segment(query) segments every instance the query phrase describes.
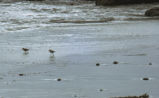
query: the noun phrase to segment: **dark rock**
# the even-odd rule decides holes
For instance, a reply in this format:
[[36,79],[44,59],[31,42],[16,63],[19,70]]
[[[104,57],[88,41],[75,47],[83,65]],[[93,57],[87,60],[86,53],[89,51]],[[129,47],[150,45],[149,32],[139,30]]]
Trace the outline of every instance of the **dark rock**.
[[146,16],[159,16],[159,7],[154,7],[154,8],[147,10],[145,13]]
[[63,79],[59,78],[58,77],[57,81],[61,81]]
[[118,61],[114,61],[113,64],[118,64],[119,62]]
[[101,92],[104,90],[102,89],[98,90]]
[[144,3],[148,3],[159,2],[159,0],[96,0],[96,5],[115,5],[128,4],[135,4]]
[[149,80],[149,78],[145,78],[147,77],[143,78],[143,80]]
[[149,64],[150,65],[152,65],[151,61]]
[[96,66],[100,66],[100,63],[96,63]]
[[25,0],[28,1],[46,1],[44,0]]
[[20,75],[19,73],[19,76],[23,76],[25,75],[21,73]]

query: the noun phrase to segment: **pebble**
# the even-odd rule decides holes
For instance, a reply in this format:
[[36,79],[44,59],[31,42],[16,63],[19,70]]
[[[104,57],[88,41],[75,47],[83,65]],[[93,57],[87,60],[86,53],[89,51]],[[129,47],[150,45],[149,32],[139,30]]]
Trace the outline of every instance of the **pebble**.
[[19,74],[19,76],[24,76],[24,74]]
[[118,64],[119,62],[118,61],[114,61],[113,64]]
[[151,61],[149,64],[150,65],[152,65]]
[[149,80],[149,78],[145,78],[147,77],[143,78],[143,80]]
[[58,77],[57,81],[61,81],[63,79],[59,78]]
[[98,90],[101,92],[104,90],[102,89]]
[[100,63],[96,63],[96,66],[100,66]]

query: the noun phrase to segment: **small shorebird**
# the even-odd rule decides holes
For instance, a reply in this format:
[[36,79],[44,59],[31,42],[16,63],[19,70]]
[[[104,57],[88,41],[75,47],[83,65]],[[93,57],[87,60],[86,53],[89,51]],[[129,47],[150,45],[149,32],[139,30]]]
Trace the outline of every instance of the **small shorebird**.
[[22,50],[26,53],[28,53],[29,49],[27,48],[22,48]]
[[50,49],[48,51],[53,54],[57,51]]

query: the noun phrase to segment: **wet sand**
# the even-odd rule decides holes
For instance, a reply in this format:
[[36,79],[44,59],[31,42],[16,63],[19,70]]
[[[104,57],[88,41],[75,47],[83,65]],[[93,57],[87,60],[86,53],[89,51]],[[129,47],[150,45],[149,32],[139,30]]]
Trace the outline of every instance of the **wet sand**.
[[[7,98],[108,98],[112,96],[135,96],[140,95],[146,93],[150,95],[150,97],[157,98],[159,90],[159,85],[158,87],[159,79],[159,65],[158,67],[159,59],[159,47],[158,43],[159,39],[159,27],[158,29],[159,21],[157,20],[150,20],[146,21],[136,21],[128,23],[119,23],[113,24],[109,23],[75,24],[63,26],[49,26],[38,29],[20,31],[5,33],[0,33],[0,97]],[[28,54],[26,54],[20,49],[24,47],[30,49]],[[54,57],[47,51],[50,49],[54,49],[56,51]],[[118,64],[113,64],[114,60],[118,62]],[[143,80],[144,77],[149,78],[149,80]],[[96,66],[96,62],[100,64],[99,66]],[[58,82],[57,79],[62,79]]]

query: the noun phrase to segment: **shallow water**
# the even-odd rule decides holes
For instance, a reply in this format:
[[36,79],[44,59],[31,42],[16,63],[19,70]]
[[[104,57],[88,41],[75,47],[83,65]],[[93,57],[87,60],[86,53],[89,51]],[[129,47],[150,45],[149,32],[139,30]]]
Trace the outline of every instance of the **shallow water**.
[[[75,98],[73,97],[82,98],[108,98],[112,96],[141,95],[139,94],[147,93],[154,98],[158,96],[159,87],[158,86],[159,79],[158,74],[159,67],[158,64],[158,56],[159,58],[158,49],[159,49],[158,44],[159,35],[158,34],[158,21],[145,21],[141,22],[128,23],[116,24],[96,24],[76,26],[51,27],[44,27],[40,29],[31,30],[19,32],[1,34],[0,39],[0,67],[1,65],[0,74],[1,79],[0,90],[0,95],[6,98],[50,98],[54,97],[61,98]],[[26,47],[30,49],[29,54],[24,54],[21,48]],[[50,55],[48,51],[51,48],[57,50],[54,56]],[[147,81],[142,80],[143,77],[147,77],[151,79]],[[114,65],[113,63],[116,59],[120,64]],[[56,81],[57,78],[63,78],[60,82]],[[99,67],[95,66],[97,62],[101,63]],[[25,76],[18,76],[22,73]],[[152,65],[148,65],[151,61]],[[101,88],[104,91],[100,91]]]
[[[71,5],[58,4],[58,5],[36,2],[16,2],[12,3],[1,3],[0,7],[4,9],[0,11],[0,54],[0,97],[7,98],[86,98],[108,98],[112,96],[140,95],[147,92],[152,98],[157,98],[159,90],[158,82],[159,83],[158,69],[159,71],[158,60],[159,56],[158,52],[159,48],[158,43],[159,37],[158,30],[159,21],[151,19],[142,20],[147,17],[142,16],[146,9],[152,6],[157,6],[157,4],[138,5],[128,6],[106,7],[97,7],[92,3]],[[105,23],[98,20],[112,17],[116,19]],[[24,47],[31,49],[27,55],[20,49]],[[48,51],[49,49],[53,49],[56,51],[53,57]],[[129,17],[134,18],[140,18],[136,21],[131,21],[127,20]],[[145,77],[151,78],[147,82],[141,79]],[[117,65],[113,64],[113,61],[119,61]],[[56,81],[57,78],[61,78],[63,81]],[[96,63],[100,63],[100,66],[96,66]],[[24,76],[19,76],[19,74],[24,74]],[[83,21],[79,23],[75,21]],[[152,65],[148,65],[151,61]]]

